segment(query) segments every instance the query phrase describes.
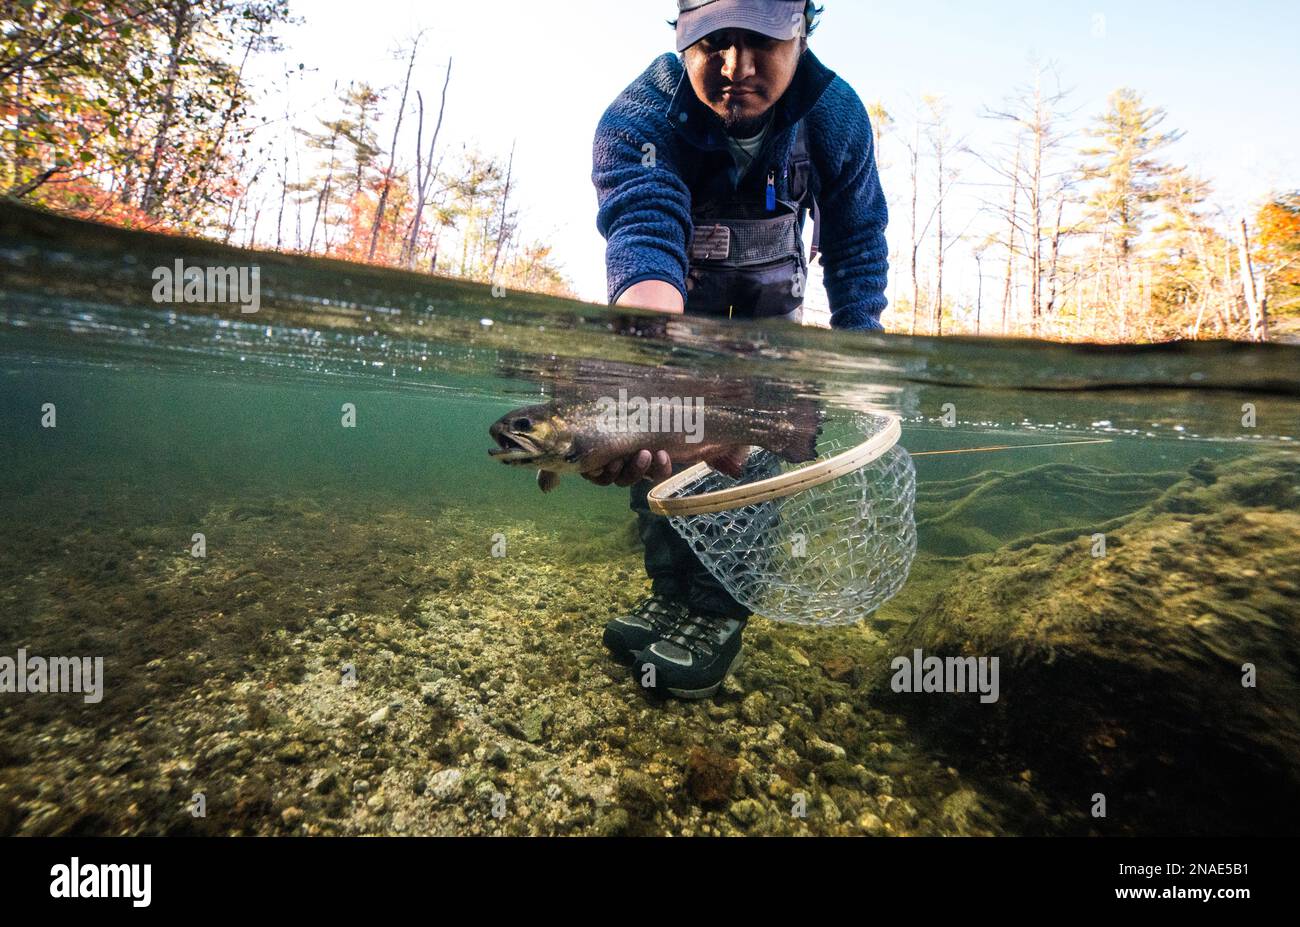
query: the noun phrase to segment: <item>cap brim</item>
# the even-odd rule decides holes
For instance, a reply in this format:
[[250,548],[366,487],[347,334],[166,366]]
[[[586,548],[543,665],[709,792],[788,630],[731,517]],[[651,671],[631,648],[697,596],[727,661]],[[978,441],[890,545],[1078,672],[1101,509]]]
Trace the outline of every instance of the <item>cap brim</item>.
[[803,32],[803,13],[806,0],[791,0],[774,4],[769,7],[759,8],[742,0],[718,0],[710,5],[679,15],[677,30],[677,51],[682,52],[711,33],[726,29],[742,29],[752,31],[774,39],[787,40],[801,36]]

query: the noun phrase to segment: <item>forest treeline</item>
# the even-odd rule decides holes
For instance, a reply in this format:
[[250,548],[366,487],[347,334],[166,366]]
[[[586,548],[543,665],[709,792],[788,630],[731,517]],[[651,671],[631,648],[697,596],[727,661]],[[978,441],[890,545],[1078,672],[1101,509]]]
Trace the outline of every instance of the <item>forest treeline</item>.
[[[450,137],[443,120],[448,95],[456,93],[454,61],[448,60],[435,87],[413,81],[425,36],[412,36],[400,49],[404,82],[382,88],[360,80],[340,85],[321,113],[293,112],[287,88],[300,76],[288,65],[282,87],[251,87],[249,62],[280,51],[276,32],[292,20],[287,0],[6,0],[0,8],[0,195],[102,221],[214,238],[226,242],[396,266],[560,295],[573,291],[547,243],[527,238],[520,226],[514,151],[490,154]],[[1212,338],[1263,339],[1300,336],[1300,191],[1279,191],[1241,215],[1217,207],[1210,181],[1171,160],[1169,148],[1181,137],[1163,110],[1129,88],[1114,92],[1104,111],[1080,118],[1049,67],[1038,67],[1024,87],[980,114],[998,141],[977,146],[955,136],[944,100],[928,96],[906,124],[882,102],[871,105],[879,161],[890,169],[892,305],[884,320],[891,330],[923,334],[1010,334],[1068,340],[1139,341]],[[254,94],[284,93],[285,113],[278,127],[251,115]]]
[[[336,86],[336,97],[326,116],[285,112],[292,132],[277,131],[250,113],[254,95],[271,89],[250,86],[250,60],[279,50],[276,30],[291,21],[288,0],[7,0],[0,9],[0,194],[99,221],[444,274],[556,295],[572,295],[571,285],[545,243],[525,238],[519,224],[513,152],[501,157],[445,137],[443,119],[448,92],[454,92],[452,60],[439,87],[418,88],[412,81],[423,35],[413,36],[402,49],[405,84],[380,88],[362,81]],[[380,126],[396,127],[381,139]]]
[[[1050,65],[1035,64],[1026,85],[978,115],[992,124],[997,142],[976,147],[953,135],[951,113],[942,97],[924,97],[905,130],[882,102],[870,105],[879,160],[900,168],[904,189],[891,189],[891,257],[896,283],[888,327],[917,334],[976,333],[1119,342],[1215,338],[1255,340],[1300,336],[1300,191],[1279,191],[1245,214],[1231,214],[1216,204],[1211,182],[1169,158],[1168,149],[1184,135],[1167,125],[1168,114],[1128,87],[1113,92],[1103,111],[1080,121]],[[957,245],[974,258],[976,284],[952,293],[951,255]],[[967,199],[958,230],[951,219],[957,196]]]

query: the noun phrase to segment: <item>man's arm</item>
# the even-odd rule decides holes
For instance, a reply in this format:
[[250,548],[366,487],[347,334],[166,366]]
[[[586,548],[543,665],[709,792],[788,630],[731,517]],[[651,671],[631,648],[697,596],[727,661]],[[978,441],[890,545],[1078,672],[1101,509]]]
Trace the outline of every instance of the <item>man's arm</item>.
[[662,58],[616,99],[602,117],[594,139],[592,177],[598,199],[597,228],[607,240],[606,258],[609,303],[680,312],[686,296],[687,240],[691,227],[689,191],[674,161],[673,130],[664,113],[668,97],[660,85],[669,86],[669,64]]
[[879,181],[870,118],[854,90],[841,79],[835,80],[810,118],[815,118],[812,136],[823,141],[824,157],[819,165],[823,185],[817,199],[821,207],[824,281],[831,310],[831,327],[843,329],[878,330],[883,328],[879,317],[887,305],[888,248],[885,232],[888,221],[887,203]]

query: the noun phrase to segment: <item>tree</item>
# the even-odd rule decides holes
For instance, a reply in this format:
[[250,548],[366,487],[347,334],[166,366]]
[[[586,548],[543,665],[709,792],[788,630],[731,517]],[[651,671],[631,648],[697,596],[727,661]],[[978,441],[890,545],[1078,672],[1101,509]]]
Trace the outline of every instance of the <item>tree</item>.
[[422,34],[417,34],[412,42],[391,145],[389,164],[383,176],[383,183],[372,227],[368,259],[373,262],[392,184],[398,142],[415,61]]
[[1256,229],[1254,257],[1262,276],[1264,293],[1272,312],[1276,333],[1300,334],[1300,191],[1274,194],[1256,213],[1254,225]]
[[[985,109],[984,117],[1013,124],[1014,157],[982,160],[1009,186],[1007,206],[988,204],[993,211],[1002,213],[1007,229],[1004,245],[1008,254],[1003,300],[1004,332],[1017,256],[1023,257],[1027,264],[1031,335],[1039,335],[1057,307],[1059,260],[1063,239],[1071,232],[1063,226],[1065,208],[1073,180],[1071,167],[1057,163],[1068,136],[1059,126],[1068,92],[1061,89],[1053,66],[1035,63],[1032,81],[1022,86],[997,109]],[[1053,87],[1044,86],[1050,76]]]
[[42,205],[124,222],[198,231],[227,210],[241,188],[233,166],[242,154],[236,146],[246,140],[246,106],[250,92],[242,75],[249,55],[274,47],[273,26],[289,18],[285,0],[33,0],[5,4],[5,27],[0,32],[0,113],[6,121],[0,144],[0,189]]
[[1123,88],[1110,95],[1107,109],[1085,133],[1093,142],[1080,152],[1088,161],[1082,170],[1082,180],[1093,186],[1085,205],[1088,228],[1099,238],[1099,251],[1110,260],[1116,276],[1115,289],[1119,304],[1120,339],[1128,338],[1134,277],[1133,256],[1136,242],[1151,217],[1151,205],[1159,201],[1161,181],[1173,170],[1156,155],[1183,136],[1181,132],[1160,130],[1167,114],[1162,108],[1146,106],[1136,90]]
[[1158,317],[1149,321],[1165,337],[1199,337],[1209,311],[1222,304],[1221,297],[1231,292],[1231,281],[1218,275],[1216,257],[1222,238],[1215,232],[1205,210],[1211,192],[1209,183],[1183,169],[1171,170],[1160,185],[1158,202],[1161,212],[1153,228],[1152,250],[1159,276],[1154,282],[1154,304]]
[[952,155],[961,148],[960,144],[954,145],[947,123],[949,109],[944,100],[937,96],[927,96],[924,101],[929,110],[926,131],[935,165],[936,187],[935,205],[933,214],[936,224],[935,294],[931,308],[930,334],[938,336],[943,334],[944,286],[944,264],[946,253],[955,241],[947,239],[944,221],[944,206],[958,175],[951,162]]
[[351,162],[347,170],[353,179],[351,196],[357,198],[374,178],[374,169],[377,159],[383,153],[378,144],[376,129],[379,105],[382,101],[382,94],[368,83],[362,82],[350,85],[340,97],[345,113],[337,122],[339,133],[351,148]]
[[[301,129],[296,130],[309,149],[320,153],[321,162],[314,177],[294,188],[300,195],[299,204],[315,200],[315,209],[307,247],[309,253],[315,249],[317,227],[322,231],[322,245],[325,253],[332,253],[330,234],[332,228],[343,225],[348,227],[343,241],[334,245],[349,254],[359,247],[355,242],[359,232],[359,212],[363,195],[383,181],[383,176],[374,170],[375,161],[382,153],[378,146],[375,128],[381,96],[373,87],[363,82],[350,84],[336,97],[343,111],[334,119],[317,119],[322,130],[314,133]],[[332,207],[338,193],[337,202],[349,213],[346,218],[334,214]],[[351,180],[340,185],[340,178]]]
[[424,210],[429,203],[430,184],[441,168],[441,161],[435,166],[433,159],[444,117],[447,93],[451,77],[452,61],[449,57],[442,92],[437,121],[429,145],[427,158],[422,156],[423,148],[424,107],[422,96],[417,89],[418,115],[416,149],[416,192],[413,216],[401,263],[409,268],[413,267],[420,234]]

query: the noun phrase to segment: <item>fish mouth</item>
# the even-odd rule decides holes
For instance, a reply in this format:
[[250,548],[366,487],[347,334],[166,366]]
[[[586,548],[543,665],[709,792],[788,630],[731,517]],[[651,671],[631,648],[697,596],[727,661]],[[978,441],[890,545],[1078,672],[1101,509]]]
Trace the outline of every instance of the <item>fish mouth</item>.
[[504,463],[522,465],[538,459],[542,454],[541,450],[529,439],[521,435],[507,433],[503,431],[494,435],[498,447],[489,449],[488,454]]

